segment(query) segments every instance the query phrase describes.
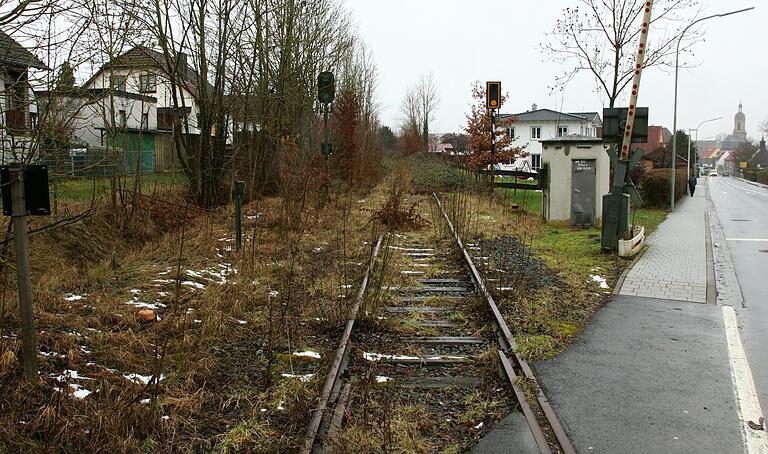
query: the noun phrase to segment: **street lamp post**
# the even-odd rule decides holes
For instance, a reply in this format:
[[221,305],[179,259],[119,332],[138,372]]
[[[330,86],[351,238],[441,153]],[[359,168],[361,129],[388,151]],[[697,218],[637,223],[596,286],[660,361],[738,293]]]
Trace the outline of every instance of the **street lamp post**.
[[[718,117],[716,118],[710,119],[702,121],[696,128],[690,129],[688,131],[688,142],[687,165],[687,169],[686,178],[690,178],[691,174],[691,167],[690,163],[691,159],[691,132],[694,131],[696,132],[696,141],[698,141],[698,131],[701,126],[706,123],[722,119],[722,117]],[[690,195],[690,193],[687,184],[686,187],[686,194]]]
[[676,50],[675,75],[674,101],[673,118],[673,142],[672,149],[671,172],[671,183],[670,206],[670,211],[674,211],[675,199],[675,167],[677,155],[677,129],[676,125],[677,121],[678,78],[679,68],[679,54],[681,42],[686,32],[696,24],[708,19],[724,17],[754,9],[754,7],[751,7],[729,12],[704,17],[696,20],[689,24],[681,33],[678,39]]

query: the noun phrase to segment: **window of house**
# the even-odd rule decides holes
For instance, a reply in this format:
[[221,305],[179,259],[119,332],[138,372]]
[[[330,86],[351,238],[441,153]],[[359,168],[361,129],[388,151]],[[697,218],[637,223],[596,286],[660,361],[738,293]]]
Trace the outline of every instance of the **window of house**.
[[532,127],[531,130],[531,139],[541,139],[541,127]]
[[541,169],[541,155],[539,154],[531,154],[531,165],[532,169],[537,170],[537,171]]
[[118,112],[118,116],[117,121],[118,119],[118,125],[116,126],[124,128],[127,126],[127,114],[125,110],[119,110]]
[[119,91],[127,91],[127,76],[123,75],[115,75],[111,77],[111,86],[114,90]]
[[141,129],[146,130],[150,129],[149,128],[149,112],[144,112],[146,113],[142,113],[141,128]]
[[558,129],[557,136],[559,137],[563,137],[567,135],[568,135],[568,127],[566,126],[559,126]]
[[143,74],[139,76],[140,92],[149,92],[153,93],[156,92],[157,79],[155,74]]
[[515,138],[515,128],[513,127],[509,127],[506,131],[508,137],[514,140]]

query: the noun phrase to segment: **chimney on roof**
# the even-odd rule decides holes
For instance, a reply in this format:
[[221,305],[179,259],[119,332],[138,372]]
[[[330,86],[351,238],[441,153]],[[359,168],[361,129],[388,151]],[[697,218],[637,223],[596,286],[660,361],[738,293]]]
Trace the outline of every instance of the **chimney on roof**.
[[536,111],[537,109],[537,104],[535,103],[533,103],[531,109],[532,111]]

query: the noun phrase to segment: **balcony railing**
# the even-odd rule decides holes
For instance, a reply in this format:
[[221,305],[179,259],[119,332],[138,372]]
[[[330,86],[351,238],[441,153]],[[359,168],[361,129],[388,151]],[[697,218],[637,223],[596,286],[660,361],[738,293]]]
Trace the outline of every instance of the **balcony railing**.
[[5,112],[5,127],[9,134],[23,134],[27,132],[31,129],[30,118],[29,112],[10,110]]

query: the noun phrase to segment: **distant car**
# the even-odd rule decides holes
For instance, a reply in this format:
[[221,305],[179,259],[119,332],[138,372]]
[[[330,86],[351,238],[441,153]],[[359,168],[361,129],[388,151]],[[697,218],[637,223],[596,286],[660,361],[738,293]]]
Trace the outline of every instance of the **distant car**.
[[709,176],[712,177],[717,177],[718,175],[716,170],[712,170],[709,172]]

